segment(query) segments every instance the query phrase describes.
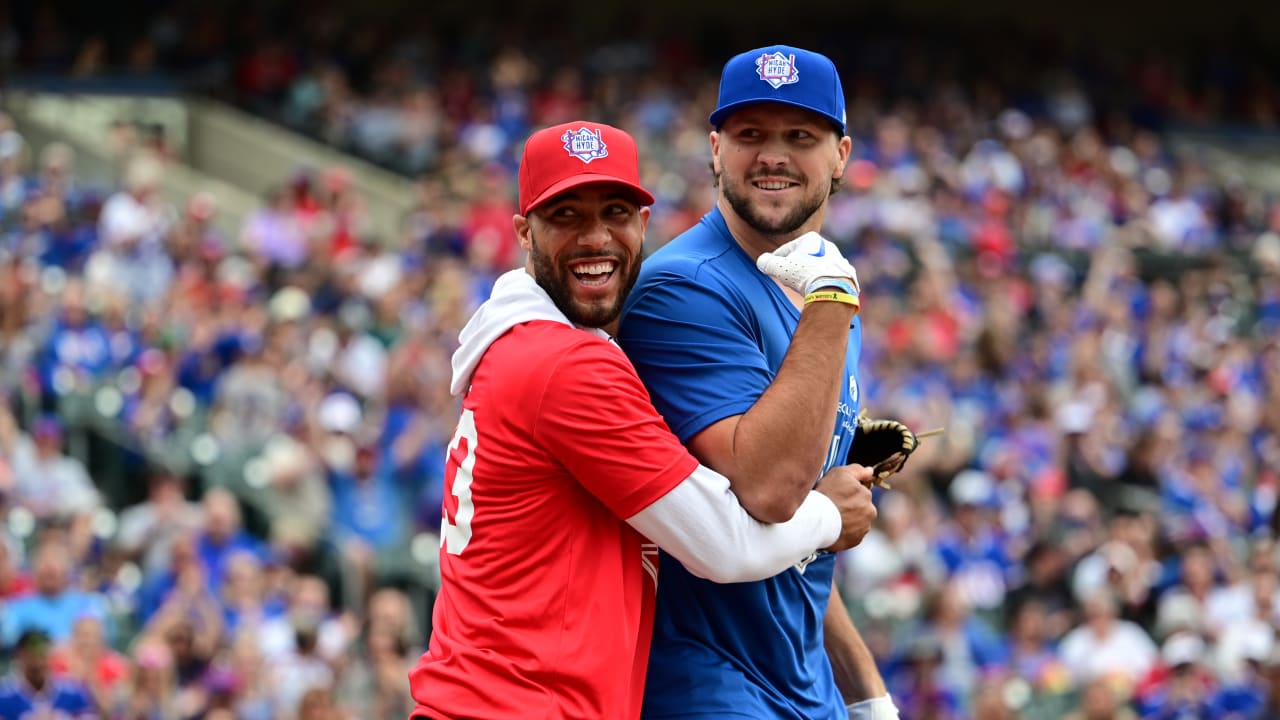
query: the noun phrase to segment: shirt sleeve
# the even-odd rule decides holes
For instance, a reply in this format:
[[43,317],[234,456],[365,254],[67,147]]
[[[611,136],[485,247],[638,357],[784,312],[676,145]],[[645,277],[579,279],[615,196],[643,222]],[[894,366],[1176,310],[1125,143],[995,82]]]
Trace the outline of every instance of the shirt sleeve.
[[750,307],[749,299],[736,297],[728,302],[726,294],[737,296],[741,292],[732,286],[700,282],[693,278],[666,273],[647,286],[634,292],[622,319],[619,341],[653,397],[653,403],[679,438],[684,442],[719,420],[747,412],[775,377],[759,344],[759,329],[745,309]]
[[548,381],[537,403],[535,436],[577,481],[622,519],[629,518],[671,490],[699,465],[673,434],[653,406],[644,387],[620,349],[596,338],[570,347],[548,372]]
[[754,519],[744,510],[731,490],[728,479],[708,468],[699,466],[690,476],[665,495],[628,520],[633,527],[681,562],[693,575],[719,583],[750,582],[772,577],[838,539],[842,526],[840,511],[830,499],[812,490],[791,519],[783,523],[765,524]]

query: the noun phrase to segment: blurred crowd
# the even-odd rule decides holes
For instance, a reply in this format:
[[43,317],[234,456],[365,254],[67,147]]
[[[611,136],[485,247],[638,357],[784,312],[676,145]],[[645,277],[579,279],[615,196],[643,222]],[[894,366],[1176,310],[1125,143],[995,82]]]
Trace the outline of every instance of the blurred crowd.
[[[402,717],[407,713],[406,669],[427,638],[445,452],[458,408],[447,392],[448,362],[459,329],[499,272],[522,262],[512,229],[515,157],[530,128],[583,116],[615,122],[638,136],[646,184],[658,197],[647,243],[654,249],[694,222],[713,202],[706,136],[718,65],[681,46],[611,46],[550,66],[520,46],[474,47],[441,64],[438,43],[387,43],[376,27],[347,30],[319,12],[295,34],[256,43],[222,70],[223,89],[257,111],[416,177],[418,200],[394,237],[374,238],[344,169],[303,167],[276,187],[232,238],[213,231],[218,198],[202,193],[173,208],[160,197],[166,160],[145,153],[128,163],[116,187],[84,186],[69,146],[27,147],[19,127],[0,127],[0,412],[0,495],[7,520],[0,550],[0,630],[18,683],[47,675],[81,687],[113,717]],[[1280,521],[1280,198],[1170,147],[1165,122],[1275,124],[1275,86],[1228,62],[1208,68],[1228,78],[1208,89],[1188,82],[1159,57],[1126,68],[1124,104],[1111,75],[1004,71],[941,72],[926,49],[904,64],[881,44],[866,43],[845,62],[853,156],[825,229],[857,266],[865,295],[861,401],[871,414],[947,432],[927,439],[880,499],[877,529],[843,558],[839,582],[906,718],[1280,717]],[[168,22],[161,15],[145,37],[173,64],[219,27]],[[159,28],[202,28],[184,44]]]
[[246,219],[237,238],[214,230],[218,199],[202,192],[175,208],[159,193],[167,167],[162,157],[142,152],[126,164],[118,186],[96,187],[78,181],[73,149],[61,143],[31,149],[6,117],[0,126],[0,443],[0,641],[9,652],[12,682],[0,687],[0,716],[9,717],[8,694],[50,679],[78,687],[111,718],[239,717],[408,717],[407,671],[428,635],[446,447],[457,412],[447,390],[448,352],[482,282],[461,260],[378,247],[347,232],[344,173],[301,169]]

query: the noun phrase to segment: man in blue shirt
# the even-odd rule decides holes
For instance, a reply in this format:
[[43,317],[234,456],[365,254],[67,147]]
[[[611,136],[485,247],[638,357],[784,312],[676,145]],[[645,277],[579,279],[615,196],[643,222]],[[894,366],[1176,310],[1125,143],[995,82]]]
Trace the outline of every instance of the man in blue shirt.
[[[786,521],[827,468],[844,464],[855,432],[859,398],[857,369],[861,346],[857,276],[850,272],[847,280],[779,271],[779,265],[821,262],[840,250],[819,236],[829,197],[842,177],[852,144],[845,134],[844,96],[836,69],[827,57],[797,48],[775,45],[734,56],[724,67],[710,141],[718,200],[713,211],[646,261],[623,313],[619,339],[672,430],[702,462],[729,477],[742,506],[763,522]],[[777,718],[817,720],[898,718],[882,677],[832,585],[835,556],[817,555],[766,581],[718,586],[695,577],[663,553],[661,558],[655,628],[644,708],[645,718]]]
[[10,675],[0,680],[0,718],[82,718],[97,717],[95,706],[89,691],[78,681],[68,678],[55,678],[51,676],[48,656],[52,641],[46,632],[36,629],[26,629],[20,636],[15,646],[16,666]]
[[70,639],[75,622],[83,616],[90,615],[106,621],[108,609],[104,598],[98,594],[85,592],[72,585],[72,561],[67,548],[59,539],[46,539],[35,550],[33,561],[35,592],[12,600],[0,615],[0,641],[7,645],[16,643],[23,631],[37,629],[59,642]]

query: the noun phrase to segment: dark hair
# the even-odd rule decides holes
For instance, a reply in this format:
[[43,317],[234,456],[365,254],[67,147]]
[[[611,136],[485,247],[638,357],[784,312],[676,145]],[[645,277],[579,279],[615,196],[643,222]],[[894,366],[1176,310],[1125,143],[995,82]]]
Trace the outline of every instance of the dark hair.
[[40,628],[31,627],[27,627],[19,635],[14,645],[14,651],[21,651],[42,646],[48,646],[52,644],[51,636],[44,630]]

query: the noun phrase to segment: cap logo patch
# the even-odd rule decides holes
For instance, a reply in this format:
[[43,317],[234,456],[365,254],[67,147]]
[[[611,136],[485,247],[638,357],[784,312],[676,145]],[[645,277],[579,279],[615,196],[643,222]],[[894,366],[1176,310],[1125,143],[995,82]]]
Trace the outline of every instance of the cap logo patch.
[[770,54],[763,54],[755,61],[759,78],[777,89],[784,85],[798,83],[798,70],[795,64],[795,54],[785,55],[781,51]]
[[565,149],[569,154],[585,163],[589,163],[593,160],[608,157],[608,148],[602,138],[602,131],[598,129],[594,131],[584,127],[577,130],[567,130],[561,137]]

